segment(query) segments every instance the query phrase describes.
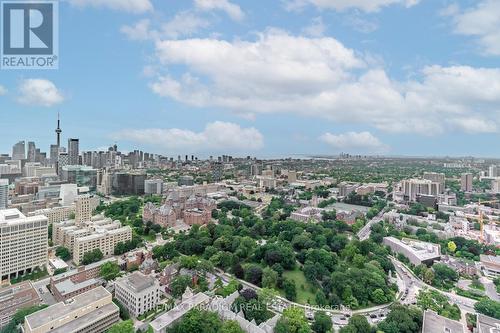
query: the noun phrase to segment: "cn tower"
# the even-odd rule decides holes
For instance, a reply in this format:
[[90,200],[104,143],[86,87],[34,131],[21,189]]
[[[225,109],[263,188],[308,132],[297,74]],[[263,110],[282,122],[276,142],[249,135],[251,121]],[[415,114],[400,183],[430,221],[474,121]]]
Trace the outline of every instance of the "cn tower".
[[55,131],[57,136],[57,147],[60,148],[60,135],[62,132],[61,128],[60,127],[60,117],[58,112],[58,114],[57,127]]

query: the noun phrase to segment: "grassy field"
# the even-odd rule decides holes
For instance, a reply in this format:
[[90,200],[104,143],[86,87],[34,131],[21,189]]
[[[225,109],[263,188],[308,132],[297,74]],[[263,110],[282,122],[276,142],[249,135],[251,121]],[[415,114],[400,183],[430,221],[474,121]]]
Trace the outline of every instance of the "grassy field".
[[294,281],[296,286],[297,294],[297,298],[296,302],[302,304],[309,304],[314,305],[316,304],[315,297],[315,293],[312,292],[310,283],[305,279],[304,273],[298,269],[291,271],[284,271],[283,276]]

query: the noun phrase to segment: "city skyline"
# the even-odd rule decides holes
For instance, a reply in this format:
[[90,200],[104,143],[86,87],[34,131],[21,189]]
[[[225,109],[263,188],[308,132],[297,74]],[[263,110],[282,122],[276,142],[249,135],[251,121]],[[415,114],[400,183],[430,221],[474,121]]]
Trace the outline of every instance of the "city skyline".
[[183,152],[202,156],[226,154],[273,157],[316,154],[335,155],[342,152],[396,156],[461,156],[500,157],[498,149],[492,142],[498,141],[500,81],[498,40],[494,24],[500,20],[500,6],[493,1],[355,1],[282,1],[269,4],[264,8],[249,1],[174,1],[168,4],[148,0],[117,2],[94,1],[90,3],[72,0],[60,5],[60,69],[53,71],[3,71],[0,80],[0,122],[4,124],[0,152],[7,153],[18,140],[34,141],[47,152],[53,141],[54,120],[60,111],[64,129],[63,138],[80,138],[80,151],[99,149],[117,143],[126,151],[137,149],[173,156]]

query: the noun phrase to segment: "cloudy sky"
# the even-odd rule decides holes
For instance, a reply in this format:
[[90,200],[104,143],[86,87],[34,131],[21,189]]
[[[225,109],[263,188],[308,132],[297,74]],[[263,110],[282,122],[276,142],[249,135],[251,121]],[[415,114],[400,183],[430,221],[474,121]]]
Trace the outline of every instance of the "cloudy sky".
[[335,154],[341,152],[400,155],[453,155],[500,156],[500,0],[278,0],[274,1],[236,0],[67,0],[60,3],[60,63],[58,71],[23,70],[0,71],[0,152],[10,152],[12,144],[21,139],[35,140],[44,151],[53,141],[57,112],[61,113],[64,138],[80,137],[82,149],[96,149],[116,142],[124,150],[139,148],[172,156],[180,153],[206,155],[224,153],[269,157],[296,154]]

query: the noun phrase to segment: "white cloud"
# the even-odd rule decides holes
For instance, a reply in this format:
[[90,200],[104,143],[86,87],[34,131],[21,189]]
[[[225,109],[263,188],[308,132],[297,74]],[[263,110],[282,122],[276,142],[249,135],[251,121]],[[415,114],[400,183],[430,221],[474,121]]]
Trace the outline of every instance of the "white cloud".
[[148,12],[153,10],[153,6],[150,0],[69,0],[70,4],[80,7],[90,6],[93,7],[101,7],[116,10],[129,12],[138,14]]
[[366,131],[362,132],[349,132],[342,134],[338,134],[326,133],[322,135],[319,139],[337,150],[342,151],[348,151],[370,153],[374,153],[387,152],[389,148],[388,146],[382,143],[379,139],[369,132]]
[[19,103],[27,105],[50,107],[61,103],[65,100],[62,94],[58,89],[53,82],[43,79],[27,79],[22,81],[19,87],[19,95],[17,99]]
[[286,4],[286,8],[289,10],[297,10],[309,5],[313,5],[321,9],[333,9],[338,11],[342,11],[350,9],[357,9],[366,12],[375,12],[384,7],[397,4],[409,7],[414,6],[420,2],[420,0],[289,0]]
[[178,151],[188,149],[192,151],[223,150],[231,151],[250,150],[258,150],[262,148],[264,144],[264,139],[262,134],[256,129],[252,127],[243,129],[240,125],[228,122],[216,121],[217,122],[208,123],[202,132],[195,132],[190,130],[173,128],[169,129],[153,129],[125,130],[114,134],[113,138],[119,140],[127,140],[139,143],[157,146],[166,149]]
[[150,27],[151,23],[149,19],[144,19],[137,22],[131,26],[125,25],[121,27],[120,31],[127,36],[130,40],[147,40],[153,38],[152,31],[151,33]]
[[171,20],[160,25],[156,28],[152,27],[152,22],[148,19],[141,20],[130,26],[128,25],[122,26],[121,31],[123,33],[131,40],[149,40],[174,39],[182,37],[191,36],[197,33],[201,30],[210,26],[210,22],[191,11],[185,11],[176,14]]
[[188,11],[176,14],[174,18],[170,21],[164,24],[162,27],[163,36],[170,38],[177,38],[181,36],[190,36],[199,31],[210,26],[210,24],[208,21],[193,13]]
[[311,25],[308,26],[303,29],[303,33],[306,35],[313,37],[322,37],[327,28],[323,21],[322,17],[317,17],[312,20]]
[[230,2],[229,0],[195,0],[195,5],[198,9],[203,10],[209,11],[214,10],[221,10],[225,12],[232,19],[236,21],[240,21],[244,19],[245,15],[240,6]]
[[496,0],[484,0],[478,2],[477,6],[461,11],[456,7],[449,7],[443,12],[452,17],[454,26],[455,33],[463,35],[476,37],[483,53],[490,55],[500,55],[500,1]]
[[422,69],[417,79],[406,81],[391,80],[384,70],[369,64],[361,55],[329,37],[311,38],[290,35],[280,30],[269,30],[259,35],[256,41],[236,40],[232,42],[213,38],[160,41],[155,45],[159,66],[171,74],[160,73],[151,85],[152,90],[159,95],[193,106],[225,108],[239,114],[254,116],[260,113],[290,113],[342,122],[366,124],[388,132],[420,133],[426,135],[435,135],[447,130],[471,131],[460,124],[464,118],[485,122],[489,126],[476,126],[476,132],[489,132],[494,128],[500,128],[500,69],[459,66],[430,66]]
[[0,96],[7,94],[7,92],[8,92],[6,88],[1,85],[0,86]]

